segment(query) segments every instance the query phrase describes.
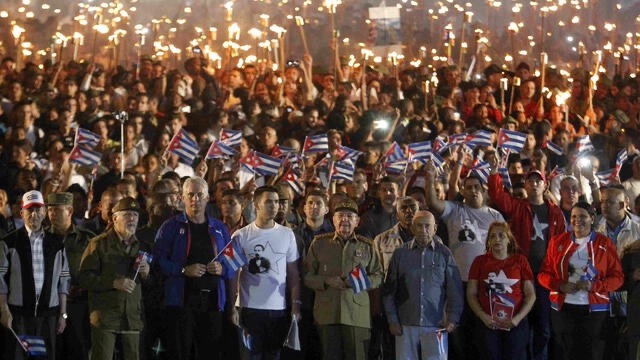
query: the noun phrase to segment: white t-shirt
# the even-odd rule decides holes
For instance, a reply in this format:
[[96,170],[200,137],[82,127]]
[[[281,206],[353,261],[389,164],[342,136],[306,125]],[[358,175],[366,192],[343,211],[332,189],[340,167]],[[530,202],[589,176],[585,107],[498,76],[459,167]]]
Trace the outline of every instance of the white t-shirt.
[[452,252],[459,269],[461,277],[464,282],[468,281],[468,276],[471,265],[474,259],[478,256],[486,253],[486,239],[489,227],[492,223],[497,221],[504,222],[503,216],[496,210],[486,206],[476,209],[451,201],[445,201],[445,208],[441,217],[447,227],[449,235],[449,241],[448,246]]
[[[575,241],[578,246],[578,248],[572,255],[569,260],[569,274],[568,281],[574,283],[578,282],[586,273],[586,268],[589,261],[588,244],[590,237],[589,236],[581,238],[576,238]],[[565,299],[565,303],[580,305],[589,305],[588,292],[584,290],[580,290],[572,294],[566,294]]]
[[298,258],[297,245],[293,231],[289,228],[276,223],[274,227],[269,229],[258,228],[254,222],[234,232],[232,238],[243,250],[249,262],[241,269],[239,286],[240,290],[240,306],[254,309],[273,310],[282,310],[286,308],[285,292],[286,288],[287,263],[295,262]]

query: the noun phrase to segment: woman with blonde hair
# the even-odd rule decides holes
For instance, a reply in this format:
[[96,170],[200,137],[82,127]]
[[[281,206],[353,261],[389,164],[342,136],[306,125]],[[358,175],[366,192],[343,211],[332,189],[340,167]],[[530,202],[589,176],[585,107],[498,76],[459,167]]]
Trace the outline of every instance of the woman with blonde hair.
[[489,227],[486,244],[486,253],[475,258],[470,269],[467,287],[467,301],[471,309],[480,321],[476,325],[477,339],[483,358],[489,360],[525,359],[527,355],[527,345],[529,338],[529,326],[527,320],[527,315],[531,310],[535,301],[535,293],[533,281],[533,273],[526,257],[518,253],[518,246],[508,224],[504,222],[494,222]]

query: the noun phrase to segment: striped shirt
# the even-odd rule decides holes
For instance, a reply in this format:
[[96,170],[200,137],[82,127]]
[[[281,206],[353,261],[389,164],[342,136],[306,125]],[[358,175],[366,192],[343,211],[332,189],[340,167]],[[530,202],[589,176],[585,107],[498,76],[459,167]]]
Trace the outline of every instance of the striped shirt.
[[44,233],[41,228],[38,232],[31,231],[27,228],[28,235],[30,240],[32,259],[33,276],[35,285],[36,294],[37,298],[40,294],[44,283],[44,260],[43,245]]

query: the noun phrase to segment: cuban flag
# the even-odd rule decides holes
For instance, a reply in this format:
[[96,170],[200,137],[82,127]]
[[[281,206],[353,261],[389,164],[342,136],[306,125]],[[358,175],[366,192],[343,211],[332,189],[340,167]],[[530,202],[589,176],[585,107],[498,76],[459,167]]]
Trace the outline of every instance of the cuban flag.
[[320,135],[309,136],[305,137],[302,153],[308,153],[329,152],[329,146],[327,134],[318,134]]
[[278,158],[281,158],[286,156],[295,152],[294,148],[282,146],[278,144],[276,144],[272,150],[270,156]]
[[198,153],[199,149],[198,145],[195,140],[193,140],[185,130],[181,129],[179,132],[174,135],[170,142],[167,150],[175,154],[186,164],[191,165]]
[[438,152],[441,153],[441,150],[444,151],[443,149],[446,147],[447,143],[439,136],[437,136],[433,142],[432,148],[434,152]]
[[563,154],[563,150],[561,146],[555,144],[555,143],[548,141],[544,143],[544,144],[542,147],[547,149],[553,153],[560,156],[561,155]]
[[515,306],[515,301],[508,296],[504,294],[496,292],[495,294],[498,298],[501,303],[505,305],[507,305],[513,307]]
[[616,178],[617,176],[616,172],[616,168],[611,168],[613,169],[610,169],[598,172],[595,174],[599,181],[602,187],[603,186],[607,186],[611,184],[616,182]]
[[336,151],[335,155],[336,159],[335,160],[339,161],[347,159],[356,159],[360,156],[363,155],[363,152],[344,146],[339,146],[339,147]]
[[304,185],[300,179],[298,175],[293,169],[289,168],[282,178],[282,182],[283,181],[289,185],[293,190],[293,191],[299,195],[302,195],[304,192]]
[[520,152],[523,150],[527,138],[527,134],[515,131],[512,131],[504,129],[500,129],[498,136],[497,146],[503,148],[512,150],[516,152]]
[[71,151],[69,157],[69,161],[84,166],[91,167],[95,167],[101,160],[102,155],[98,152],[88,148],[82,145],[75,145]]
[[623,149],[617,154],[616,159],[616,165],[618,166],[622,166],[622,165],[628,158],[628,154],[626,149]]
[[236,242],[232,240],[228,242],[222,250],[219,255],[220,260],[226,267],[230,269],[234,272],[237,271],[248,262],[243,252],[237,248]]
[[478,130],[468,137],[467,142],[468,146],[477,146],[486,147],[494,145],[492,139],[493,133],[489,131],[485,130]]
[[576,141],[576,150],[578,154],[584,152],[593,151],[594,149],[593,145],[590,139],[589,135],[579,137]]
[[82,128],[78,128],[75,135],[75,145],[83,144],[91,148],[93,148],[100,142],[101,138],[98,134]]
[[386,163],[395,163],[401,160],[404,160],[405,158],[404,154],[402,150],[399,145],[395,142],[393,142],[393,143],[385,153]]
[[369,279],[363,266],[358,264],[349,274],[348,280],[351,285],[353,290],[356,294],[367,290],[371,288],[371,283]]
[[442,167],[445,162],[444,158],[443,158],[437,153],[432,153],[430,156],[430,158],[433,162],[437,169],[438,168],[442,168]]
[[472,175],[472,174],[476,176],[480,179],[483,184],[485,184],[488,182],[488,178],[490,173],[490,164],[487,162],[479,162],[478,165],[471,169],[471,170],[469,174]]
[[447,354],[448,350],[448,334],[445,330],[441,330],[436,332],[436,336],[438,345],[438,353],[441,357],[442,358],[446,359]]
[[583,280],[587,280],[592,281],[595,279],[598,274],[598,271],[590,260],[589,260],[586,265],[584,269],[584,271]]
[[286,156],[283,166],[289,166],[294,169],[297,170],[302,170],[302,169],[304,165],[304,160],[302,156],[302,155],[297,154],[293,154],[287,157]]
[[456,134],[449,136],[449,143],[450,145],[457,144],[461,144],[465,143],[468,139],[468,135],[467,133],[463,133],[461,134]]
[[508,171],[508,169],[503,167],[502,167],[498,169],[498,173],[499,173],[502,180],[502,182],[503,186],[507,189],[512,189],[512,185]]
[[19,338],[21,346],[29,356],[38,357],[43,357],[47,356],[47,352],[45,342],[43,337],[27,335],[20,335]]
[[432,146],[430,141],[425,141],[423,142],[412,143],[408,145],[409,159],[412,160],[427,160],[432,152]]
[[281,164],[281,160],[256,151],[252,151],[239,161],[253,171],[261,175],[267,176],[268,175],[277,175],[279,168]]
[[211,159],[232,157],[238,153],[235,149],[219,141],[213,141],[206,155],[207,160]]
[[563,175],[565,174],[564,169],[560,168],[556,166],[549,174],[547,178],[550,182],[554,177],[561,175]]
[[355,168],[354,163],[350,160],[345,160],[343,161],[338,161],[334,163],[332,172],[331,177],[332,180],[345,180],[349,182],[353,182],[353,175]]
[[235,147],[240,145],[242,141],[243,136],[242,131],[236,130],[226,129],[224,128],[220,130],[219,141],[228,146]]
[[149,264],[151,264],[153,261],[153,255],[147,252],[143,251],[139,251],[137,257],[136,261],[139,263],[143,262],[141,261],[145,261]]
[[389,174],[393,174],[397,175],[405,172],[406,169],[408,165],[408,161],[404,160],[394,163],[386,163],[384,164],[385,172]]

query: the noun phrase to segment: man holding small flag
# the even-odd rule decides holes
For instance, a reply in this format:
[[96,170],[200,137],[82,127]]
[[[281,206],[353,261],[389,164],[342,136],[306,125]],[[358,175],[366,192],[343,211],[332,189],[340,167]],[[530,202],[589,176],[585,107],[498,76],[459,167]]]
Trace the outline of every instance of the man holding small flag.
[[431,338],[441,337],[453,331],[460,318],[464,304],[464,295],[459,270],[451,252],[436,235],[436,219],[429,211],[418,211],[414,216],[411,227],[414,238],[409,242],[401,245],[392,254],[383,288],[383,302],[391,333],[396,336],[396,359],[442,359],[446,348],[429,346],[424,342]]
[[137,238],[135,234],[141,209],[137,201],[131,197],[124,197],[116,203],[112,210],[112,228],[106,232],[91,239],[82,257],[78,277],[80,286],[88,291],[89,316],[91,325],[91,360],[110,360],[113,356],[116,338],[120,338],[123,350],[123,360],[139,359],[139,344],[140,332],[143,328],[142,311],[142,290],[138,283],[149,276],[150,264],[138,258],[138,252],[147,250]]
[[232,243],[226,226],[220,221],[205,214],[205,208],[209,195],[208,185],[204,179],[197,177],[186,179],[183,186],[182,195],[185,211],[168,219],[160,228],[157,235],[153,254],[161,273],[167,277],[164,284],[166,313],[171,342],[167,343],[168,359],[190,359],[189,354],[194,350],[196,355],[195,359],[221,359],[221,329],[226,300],[225,283],[242,262],[243,256]]
[[311,244],[305,260],[305,284],[315,292],[314,316],[317,323],[323,350],[323,359],[350,359],[361,360],[367,357],[371,325],[369,296],[366,290],[379,287],[382,279],[382,265],[378,254],[374,249],[372,241],[368,238],[355,234],[355,229],[359,221],[357,204],[350,198],[336,206],[333,217],[335,232],[317,236]]

